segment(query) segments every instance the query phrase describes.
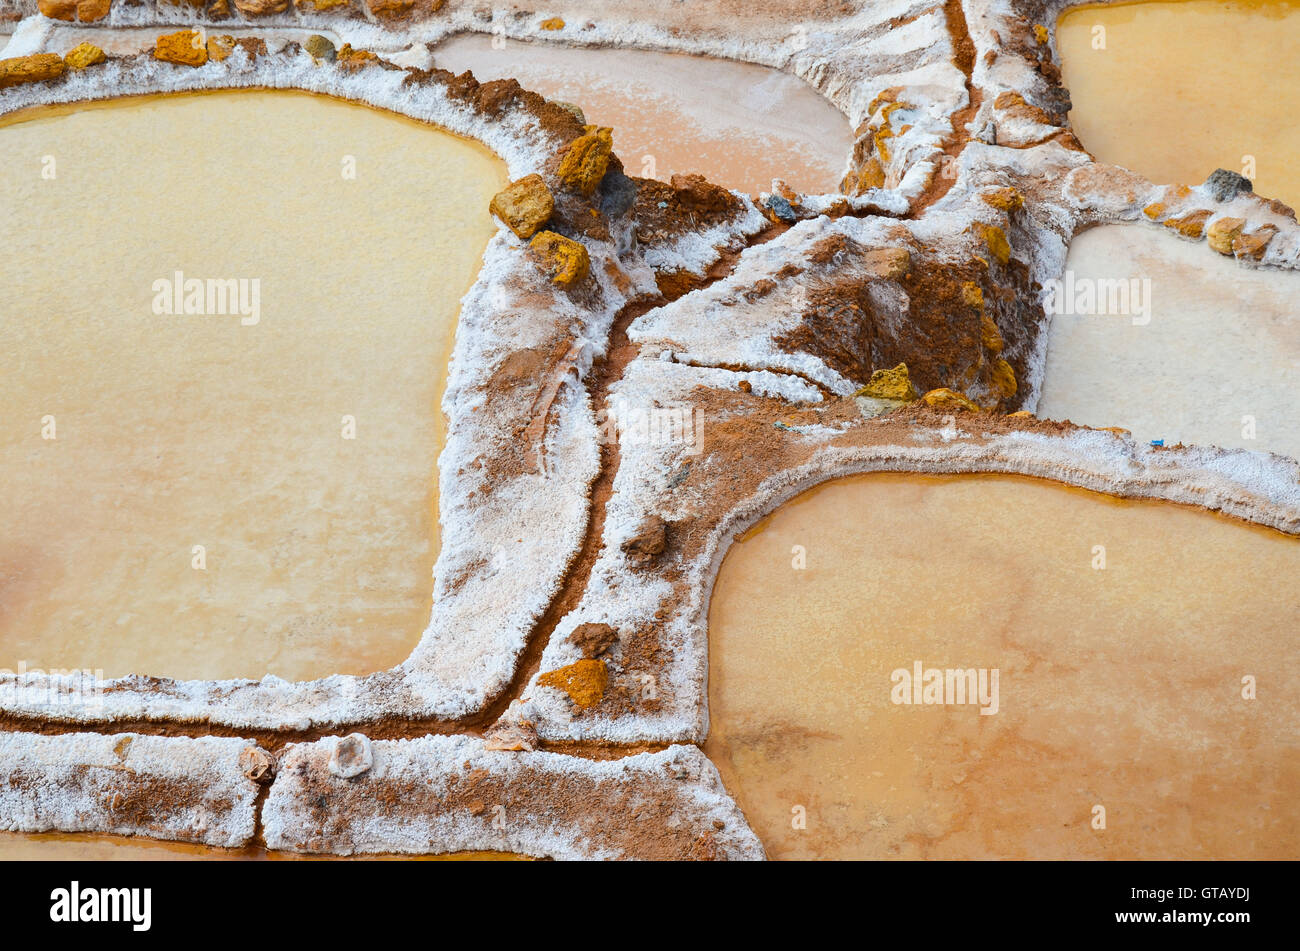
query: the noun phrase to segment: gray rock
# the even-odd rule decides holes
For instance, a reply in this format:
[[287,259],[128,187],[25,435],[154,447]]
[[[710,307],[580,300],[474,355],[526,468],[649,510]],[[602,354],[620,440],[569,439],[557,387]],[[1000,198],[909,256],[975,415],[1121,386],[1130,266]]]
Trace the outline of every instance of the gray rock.
[[1215,170],[1206,180],[1205,187],[1211,197],[1220,202],[1230,201],[1239,194],[1253,192],[1253,186],[1251,181],[1238,173],[1220,168]]
[[798,217],[789,201],[779,194],[770,194],[766,200],[767,207],[782,221],[788,223],[793,223],[797,221]]
[[599,187],[598,200],[600,209],[608,218],[618,218],[625,214],[634,204],[637,193],[637,186],[623,171],[611,169],[602,180]]

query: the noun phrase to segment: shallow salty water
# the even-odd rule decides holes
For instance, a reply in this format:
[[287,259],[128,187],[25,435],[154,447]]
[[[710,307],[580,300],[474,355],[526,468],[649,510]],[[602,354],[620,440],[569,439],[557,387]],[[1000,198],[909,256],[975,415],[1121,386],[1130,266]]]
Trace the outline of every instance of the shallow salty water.
[[770,68],[720,59],[629,49],[600,49],[511,41],[494,50],[491,36],[468,34],[450,40],[433,49],[435,66],[459,73],[470,69],[480,81],[511,77],[546,98],[578,104],[589,123],[613,127],[615,150],[630,175],[667,180],[675,173],[700,173],[713,182],[752,194],[770,190],[773,178],[780,177],[798,191],[837,192],[854,140],[847,118],[815,90],[798,78]]
[[[133,100],[49,112],[0,128],[0,227],[12,240],[0,268],[0,484],[0,668],[72,668],[205,679],[276,674],[289,680],[379,670],[404,660],[428,622],[437,536],[435,464],[443,433],[439,404],[461,296],[472,283],[493,227],[486,205],[504,180],[504,165],[484,148],[428,126],[375,110],[299,93],[240,92]],[[167,314],[164,306],[177,271],[187,280],[244,279],[247,304],[258,281],[258,307],[227,315]]]
[[[1300,103],[1300,0],[1181,0],[1083,7],[1066,12],[1058,23],[1057,40],[1065,81],[1074,104],[1070,119],[1082,143],[1100,160],[1128,167],[1158,183],[1200,184],[1217,166],[1240,172],[1253,180],[1257,193],[1300,206],[1300,125],[1293,120]],[[1103,38],[1104,49],[1093,48]]]
[[[1300,617],[1293,580],[1300,575],[1300,539],[1171,503],[1129,502],[1041,481],[1012,477],[879,474],[837,480],[793,499],[732,546],[717,578],[709,614],[709,754],[772,858],[1293,858],[1299,853],[1300,679],[1293,662]],[[894,704],[895,670],[912,671],[917,660],[924,668],[979,669],[998,670],[997,703],[952,705]],[[1245,676],[1256,678],[1257,700],[1242,698]]]
[[1156,227],[1139,224],[1098,227],[1078,235],[1071,244],[1065,264],[1076,284],[1121,279],[1131,288],[1149,287],[1149,314],[1056,314],[1050,319],[1042,393],[1035,412],[1041,417],[1130,429],[1137,440],[1164,439],[1167,445],[1183,442],[1272,451],[1300,459],[1300,412],[1296,410],[1295,389],[1300,377],[1300,273],[1249,269],[1211,251],[1205,244],[1181,240]]

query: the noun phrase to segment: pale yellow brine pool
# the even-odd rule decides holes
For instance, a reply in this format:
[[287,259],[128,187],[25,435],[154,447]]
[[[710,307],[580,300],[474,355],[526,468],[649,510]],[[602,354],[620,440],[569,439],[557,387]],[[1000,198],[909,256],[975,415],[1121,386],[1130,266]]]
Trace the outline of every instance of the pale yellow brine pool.
[[[784,505],[730,549],[714,588],[709,617],[709,754],[772,858],[1293,858],[1300,853],[1300,735],[1300,677],[1294,663],[1299,620],[1300,539],[1196,509],[1160,502],[1129,502],[1041,481],[1013,477],[880,474],[836,480]],[[941,693],[926,692],[933,670],[944,678]],[[911,685],[919,663],[921,690]]]
[[1080,7],[1061,16],[1056,33],[1064,80],[1072,99],[1071,123],[1084,146],[1101,161],[1125,166],[1158,183],[1200,184],[1218,166],[1241,173],[1253,180],[1256,193],[1300,206],[1300,125],[1294,118],[1300,107],[1300,0],[1180,0]]
[[357,105],[291,92],[237,92],[134,100],[32,113],[0,126],[0,227],[9,240],[0,268],[0,485],[0,669],[84,669],[202,679],[264,676],[298,679],[382,670],[405,659],[428,623],[437,548],[436,460],[444,433],[440,402],[462,296],[474,281],[494,226],[486,207],[505,180],[505,165],[483,147],[427,125]]

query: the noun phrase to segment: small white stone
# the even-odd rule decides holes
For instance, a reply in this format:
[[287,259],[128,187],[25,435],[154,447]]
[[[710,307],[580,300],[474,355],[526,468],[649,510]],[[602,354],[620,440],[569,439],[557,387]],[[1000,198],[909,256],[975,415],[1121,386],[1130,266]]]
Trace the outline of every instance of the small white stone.
[[364,734],[354,733],[338,739],[335,745],[327,767],[331,773],[342,778],[351,778],[363,774],[371,768],[373,763],[370,740]]

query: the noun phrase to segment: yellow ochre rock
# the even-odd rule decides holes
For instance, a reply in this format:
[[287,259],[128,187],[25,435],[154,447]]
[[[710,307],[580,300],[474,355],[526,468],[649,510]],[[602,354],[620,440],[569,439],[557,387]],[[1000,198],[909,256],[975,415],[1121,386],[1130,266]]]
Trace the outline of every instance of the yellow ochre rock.
[[83,42],[66,53],[63,60],[67,66],[75,70],[81,70],[106,61],[106,54],[102,49],[88,42]]
[[1009,242],[1003,229],[997,226],[979,223],[977,227],[991,254],[998,260],[1000,264],[1005,265],[1009,262],[1011,253]]
[[999,358],[993,362],[990,380],[992,384],[1002,398],[1010,398],[1016,394],[1018,387],[1013,368],[1005,359]]
[[184,30],[175,33],[158,36],[153,56],[161,61],[194,67],[203,66],[208,60],[207,46],[196,31]]
[[958,410],[976,412],[980,412],[980,407],[963,394],[945,387],[929,391],[922,397],[922,401],[932,408],[943,410]]
[[541,176],[537,174],[531,174],[512,183],[494,196],[488,209],[521,239],[529,239],[548,221],[554,210],[553,196]]
[[612,150],[612,128],[587,125],[583,134],[571,142],[557,170],[557,175],[565,186],[584,195],[590,195],[597,187],[607,171]]
[[1216,220],[1206,231],[1207,240],[1210,248],[1222,255],[1233,255],[1233,241],[1240,235],[1246,224],[1245,218],[1224,217]]
[[1190,213],[1180,218],[1171,218],[1164,221],[1163,225],[1185,237],[1196,239],[1202,238],[1203,234],[1205,221],[1209,218],[1212,212],[1208,210],[1198,210]]
[[354,49],[350,43],[346,43],[336,52],[336,64],[341,68],[348,71],[358,70],[378,61],[378,56],[372,51],[361,49]]
[[1035,24],[1033,28],[1036,40],[1039,45],[1047,45],[1049,38],[1049,32],[1046,26],[1041,24]]
[[1023,207],[1024,201],[1023,195],[1016,189],[1010,186],[982,193],[980,197],[986,204],[1003,211],[1011,211]]
[[111,0],[38,0],[38,11],[48,18],[66,21],[78,20],[84,23],[91,23],[103,19],[110,12]]
[[910,380],[909,372],[905,363],[900,363],[892,369],[882,369],[874,371],[868,383],[853,395],[873,398],[913,402],[919,398],[919,393]]
[[552,281],[562,287],[569,287],[583,280],[588,274],[590,263],[589,255],[584,245],[551,231],[541,231],[532,238],[529,247],[534,256],[549,273]]
[[0,89],[26,83],[43,81],[59,77],[65,72],[64,60],[56,54],[43,53],[0,60]]
[[83,23],[92,23],[107,17],[111,8],[111,0],[79,0],[76,5],[77,19]]
[[1149,205],[1143,209],[1143,213],[1150,219],[1154,221],[1158,219],[1163,215],[1166,206],[1162,203],[1157,202]]
[[561,30],[565,27],[565,22],[562,18],[556,17],[546,19],[540,23],[540,28],[549,31],[554,31]]
[[982,290],[979,285],[973,282],[964,282],[961,289],[963,302],[968,306],[977,311],[983,311],[984,305],[984,298]]
[[872,188],[882,188],[885,183],[885,172],[880,162],[876,157],[872,156],[865,160],[855,172],[850,172],[845,178],[842,184],[842,191],[854,195],[859,195]]
[[75,19],[76,13],[76,0],[38,0],[38,11],[47,18],[65,21],[71,21]]
[[988,314],[981,314],[981,345],[988,351],[995,354],[1000,353],[1004,347],[1004,341],[994,320]]
[[221,62],[228,58],[237,43],[232,35],[214,35],[208,37],[207,46],[208,58],[217,62]]
[[608,670],[603,660],[593,659],[584,659],[567,666],[541,674],[537,682],[539,686],[553,687],[566,693],[579,709],[585,709],[599,703],[608,685]]
[[273,15],[285,12],[289,5],[289,0],[233,0],[235,8],[246,18],[253,18]]

